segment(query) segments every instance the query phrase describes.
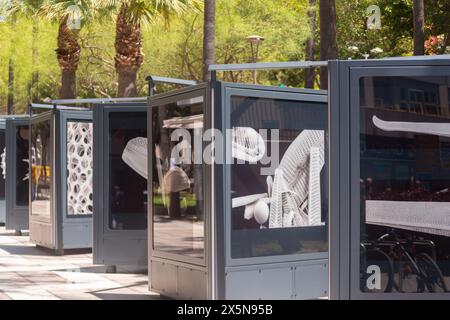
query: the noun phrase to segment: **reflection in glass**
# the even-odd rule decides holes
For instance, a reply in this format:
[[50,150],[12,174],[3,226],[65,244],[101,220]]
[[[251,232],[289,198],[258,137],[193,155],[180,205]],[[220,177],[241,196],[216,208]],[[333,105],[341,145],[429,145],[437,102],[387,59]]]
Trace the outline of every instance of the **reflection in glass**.
[[5,200],[5,185],[6,165],[6,150],[5,131],[1,129],[0,134],[0,163],[1,161],[0,170],[0,200]]
[[360,289],[364,292],[443,292],[450,288],[450,133],[449,77],[367,77],[360,80],[360,142],[361,224]]
[[28,206],[29,202],[29,126],[25,125],[23,126],[17,126],[16,129],[16,182],[16,206]]
[[231,167],[232,220],[231,241],[231,258],[240,258],[320,252],[327,252],[327,229],[326,225],[328,214],[327,202],[326,153],[327,104],[235,96],[231,99],[232,155],[234,163]]
[[67,124],[67,215],[88,215],[93,213],[93,165],[92,142],[92,123],[88,122],[74,121],[69,121]]
[[[146,172],[147,158],[146,141],[147,133],[146,112],[110,112],[109,118],[109,228],[115,230],[143,230],[147,228],[147,187]],[[145,145],[141,142],[145,141]]]
[[153,108],[152,113],[152,146],[153,190],[152,199],[154,246],[156,250],[198,258],[204,258],[204,225],[203,202],[203,181],[202,164],[194,159],[195,152],[201,152],[201,144],[196,144],[203,132],[203,118],[204,106],[202,97],[185,100],[162,106]]
[[31,168],[31,211],[32,215],[36,215],[49,217],[51,213],[51,181],[52,177],[51,172],[51,128],[50,119],[39,123],[33,124],[31,126],[31,159],[32,163]]

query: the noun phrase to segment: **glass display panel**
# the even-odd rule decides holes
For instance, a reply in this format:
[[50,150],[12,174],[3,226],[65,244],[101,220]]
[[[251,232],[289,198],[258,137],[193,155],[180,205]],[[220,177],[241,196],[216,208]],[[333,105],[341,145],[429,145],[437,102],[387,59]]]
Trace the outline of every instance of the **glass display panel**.
[[360,100],[360,182],[361,186],[360,203],[360,291],[365,292],[394,292],[398,293],[435,292],[443,292],[450,288],[450,111],[449,99],[450,91],[450,77],[362,77],[359,84]]
[[67,124],[67,213],[69,216],[74,215],[89,215],[93,213],[93,155],[92,151],[93,141],[93,126],[91,122],[73,121],[68,121]]
[[31,214],[37,216],[50,217],[51,213],[51,196],[52,184],[51,161],[51,124],[50,119],[31,125],[31,197]]
[[328,211],[327,149],[327,103],[320,103],[238,96],[230,96],[231,152],[232,159],[231,169],[231,255],[232,259],[280,255],[323,252],[328,251],[327,228]]
[[204,249],[205,244],[203,202],[203,183],[202,146],[203,118],[204,109],[203,96],[191,99],[178,101],[152,109],[152,181],[153,245],[155,250],[197,258],[204,258],[205,254]]
[[147,121],[146,112],[110,112],[109,117],[109,184],[108,189],[109,191],[109,228],[113,230],[142,230],[147,229]]
[[6,168],[6,147],[5,132],[4,130],[0,130],[0,180],[0,200],[5,200],[5,188]]
[[22,126],[16,126],[16,164],[15,162],[16,169],[16,206],[29,206],[29,139],[29,125],[24,125]]

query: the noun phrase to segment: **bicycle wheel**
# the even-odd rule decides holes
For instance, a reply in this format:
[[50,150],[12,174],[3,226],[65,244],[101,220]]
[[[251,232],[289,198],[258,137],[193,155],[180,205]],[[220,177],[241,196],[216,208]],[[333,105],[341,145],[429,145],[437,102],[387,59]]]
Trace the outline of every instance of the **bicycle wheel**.
[[439,267],[433,259],[426,253],[419,253],[415,258],[415,259],[420,271],[420,275],[418,279],[418,285],[420,285],[419,281],[423,281],[423,283],[429,292],[447,292],[447,286],[443,275]]
[[[394,269],[392,260],[386,253],[376,247],[367,251],[365,255],[366,260],[364,265],[366,266],[366,270],[361,270],[364,275],[362,279],[361,286],[362,291],[367,292],[392,292],[393,286],[393,273]],[[374,266],[378,267],[380,271],[379,280],[379,286],[374,288],[368,288],[372,286],[369,284],[372,273],[366,272],[370,266]]]

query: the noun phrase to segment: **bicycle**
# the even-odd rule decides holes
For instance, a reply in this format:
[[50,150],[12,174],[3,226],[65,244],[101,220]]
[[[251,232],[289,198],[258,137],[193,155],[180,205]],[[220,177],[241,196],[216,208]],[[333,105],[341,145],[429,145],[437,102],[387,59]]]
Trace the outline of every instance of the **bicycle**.
[[[412,238],[408,239],[402,239],[393,228],[390,232],[383,235],[377,239],[376,243],[378,246],[382,245],[388,248],[387,254],[394,263],[393,271],[398,271],[398,282],[395,281],[395,277],[393,275],[393,286],[400,292],[404,292],[404,280],[412,276],[416,276],[416,292],[448,292],[447,286],[445,280],[439,267],[436,263],[436,247],[433,241],[429,240]],[[428,247],[431,251],[431,256],[425,252],[417,253],[417,246]],[[394,240],[386,240],[391,238]]]

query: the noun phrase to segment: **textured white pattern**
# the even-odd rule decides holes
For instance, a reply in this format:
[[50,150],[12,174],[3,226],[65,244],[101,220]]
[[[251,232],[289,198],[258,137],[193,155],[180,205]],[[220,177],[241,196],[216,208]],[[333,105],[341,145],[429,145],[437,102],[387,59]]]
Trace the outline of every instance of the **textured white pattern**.
[[6,179],[6,147],[5,147],[1,155],[0,154],[1,160],[1,164],[0,166],[2,171],[3,179]]
[[369,224],[379,225],[433,234],[450,237],[450,203],[448,202],[403,201],[366,200],[366,223]]
[[[296,226],[309,226],[308,210],[309,186],[310,157],[312,148],[319,148],[319,152],[324,153],[324,132],[320,130],[304,130],[300,134],[291,144],[285,153],[275,174],[271,199],[270,212],[269,228]],[[318,191],[320,194],[320,187]]]
[[320,174],[324,165],[324,149],[317,147],[312,147],[310,155],[309,182],[308,212],[309,226],[317,226],[322,224],[321,219],[321,193]]
[[290,145],[283,156],[279,166],[275,171],[274,178],[268,176],[266,180],[267,184],[267,193],[249,195],[232,199],[232,208],[245,206],[244,218],[248,220],[255,216],[255,206],[258,201],[263,201],[270,205],[269,224],[269,228],[311,226],[317,226],[325,224],[321,221],[321,189],[320,174],[325,163],[324,154],[324,131],[320,130],[304,130],[298,136]]
[[67,127],[67,148],[68,166],[67,185],[68,215],[85,215],[93,213],[93,168],[92,145],[92,123],[76,122],[68,122]]

